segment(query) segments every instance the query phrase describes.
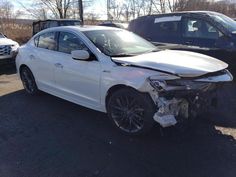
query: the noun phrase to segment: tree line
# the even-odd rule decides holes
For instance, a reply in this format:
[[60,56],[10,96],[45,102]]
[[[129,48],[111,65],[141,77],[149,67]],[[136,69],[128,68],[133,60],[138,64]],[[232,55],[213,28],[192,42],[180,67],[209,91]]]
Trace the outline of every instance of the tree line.
[[[218,1],[212,0],[118,0],[99,0],[99,1],[107,4],[107,9],[99,14],[96,10],[93,13],[93,11],[85,13],[85,18],[93,20],[100,19],[100,15],[106,13],[108,20],[129,21],[140,16],[147,15],[165,13],[181,11],[202,10],[206,10],[215,11],[222,13],[231,17],[236,17],[236,3],[231,0],[222,0]],[[13,6],[10,0],[0,0],[0,15],[2,19],[6,19],[13,18],[23,16],[27,12],[28,16],[35,19],[43,19],[54,18],[59,19],[70,18],[79,19],[79,0],[34,0],[31,4],[27,6],[19,0],[16,1],[21,5],[22,9],[17,11],[15,11]],[[95,9],[97,8],[93,5],[98,1],[92,0],[83,0],[84,9],[88,8],[92,6]]]
[[119,20],[124,19],[127,21],[139,17],[139,16],[155,14],[175,12],[182,11],[205,10],[210,11],[214,11],[222,13],[231,17],[236,17],[236,3],[231,0],[213,1],[215,0],[127,0],[121,1],[111,0],[107,0],[107,10],[108,18],[112,20]]

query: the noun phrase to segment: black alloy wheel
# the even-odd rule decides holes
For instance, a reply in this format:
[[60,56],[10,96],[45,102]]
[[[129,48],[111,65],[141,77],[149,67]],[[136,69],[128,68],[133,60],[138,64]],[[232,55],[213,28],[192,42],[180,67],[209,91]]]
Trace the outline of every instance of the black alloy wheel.
[[34,77],[32,73],[28,67],[23,67],[20,72],[20,76],[25,90],[26,90],[27,93],[32,95],[37,93],[38,91],[38,90]]
[[147,132],[152,128],[155,123],[153,116],[155,112],[155,106],[149,95],[145,93],[141,93],[133,89],[128,88],[124,88],[124,89],[119,90],[114,93],[109,100],[108,105],[108,114],[111,119],[113,123],[118,129],[127,134],[132,135],[142,134]]

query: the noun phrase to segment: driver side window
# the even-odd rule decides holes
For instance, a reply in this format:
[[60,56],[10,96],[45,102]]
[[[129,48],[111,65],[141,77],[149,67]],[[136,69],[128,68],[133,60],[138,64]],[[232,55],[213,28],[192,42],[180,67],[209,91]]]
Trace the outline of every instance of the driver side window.
[[69,54],[71,54],[72,51],[77,50],[85,50],[89,51],[89,50],[83,42],[84,41],[82,41],[75,35],[71,33],[65,32],[60,32],[59,36],[58,47],[58,51],[61,52]]

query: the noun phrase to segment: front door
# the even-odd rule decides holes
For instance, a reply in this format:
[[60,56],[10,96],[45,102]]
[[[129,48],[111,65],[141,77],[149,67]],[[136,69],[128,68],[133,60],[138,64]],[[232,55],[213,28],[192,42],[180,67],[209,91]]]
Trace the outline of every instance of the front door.
[[71,55],[71,51],[78,50],[85,50],[89,51],[89,50],[79,37],[74,34],[67,32],[60,32],[58,42],[58,57],[56,58],[55,69],[55,79],[58,91],[65,97],[66,97],[70,100],[85,106],[94,108],[100,105],[100,74],[101,70],[99,61],[95,59],[90,61],[86,61],[78,60],[73,59]]
[[224,34],[208,22],[200,18],[188,17],[184,17],[182,20],[182,25],[183,47],[184,50],[192,51],[197,52],[221,59],[222,52],[224,52],[224,50],[218,41],[222,41]]

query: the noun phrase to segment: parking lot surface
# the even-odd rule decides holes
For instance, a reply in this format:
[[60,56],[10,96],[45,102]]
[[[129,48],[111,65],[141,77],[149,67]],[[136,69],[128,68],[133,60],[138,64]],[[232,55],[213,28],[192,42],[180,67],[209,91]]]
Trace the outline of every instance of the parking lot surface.
[[123,135],[114,128],[107,118],[106,114],[100,113],[63,100],[45,93],[42,93],[37,96],[30,96],[25,93],[20,82],[15,73],[12,67],[0,70],[0,177],[122,177],[216,177],[236,177],[236,98],[235,85],[227,85],[218,93],[220,101],[216,111],[206,115],[201,116],[189,130],[183,132],[179,129],[174,128],[162,129],[156,126],[149,135],[138,137],[130,137]]

